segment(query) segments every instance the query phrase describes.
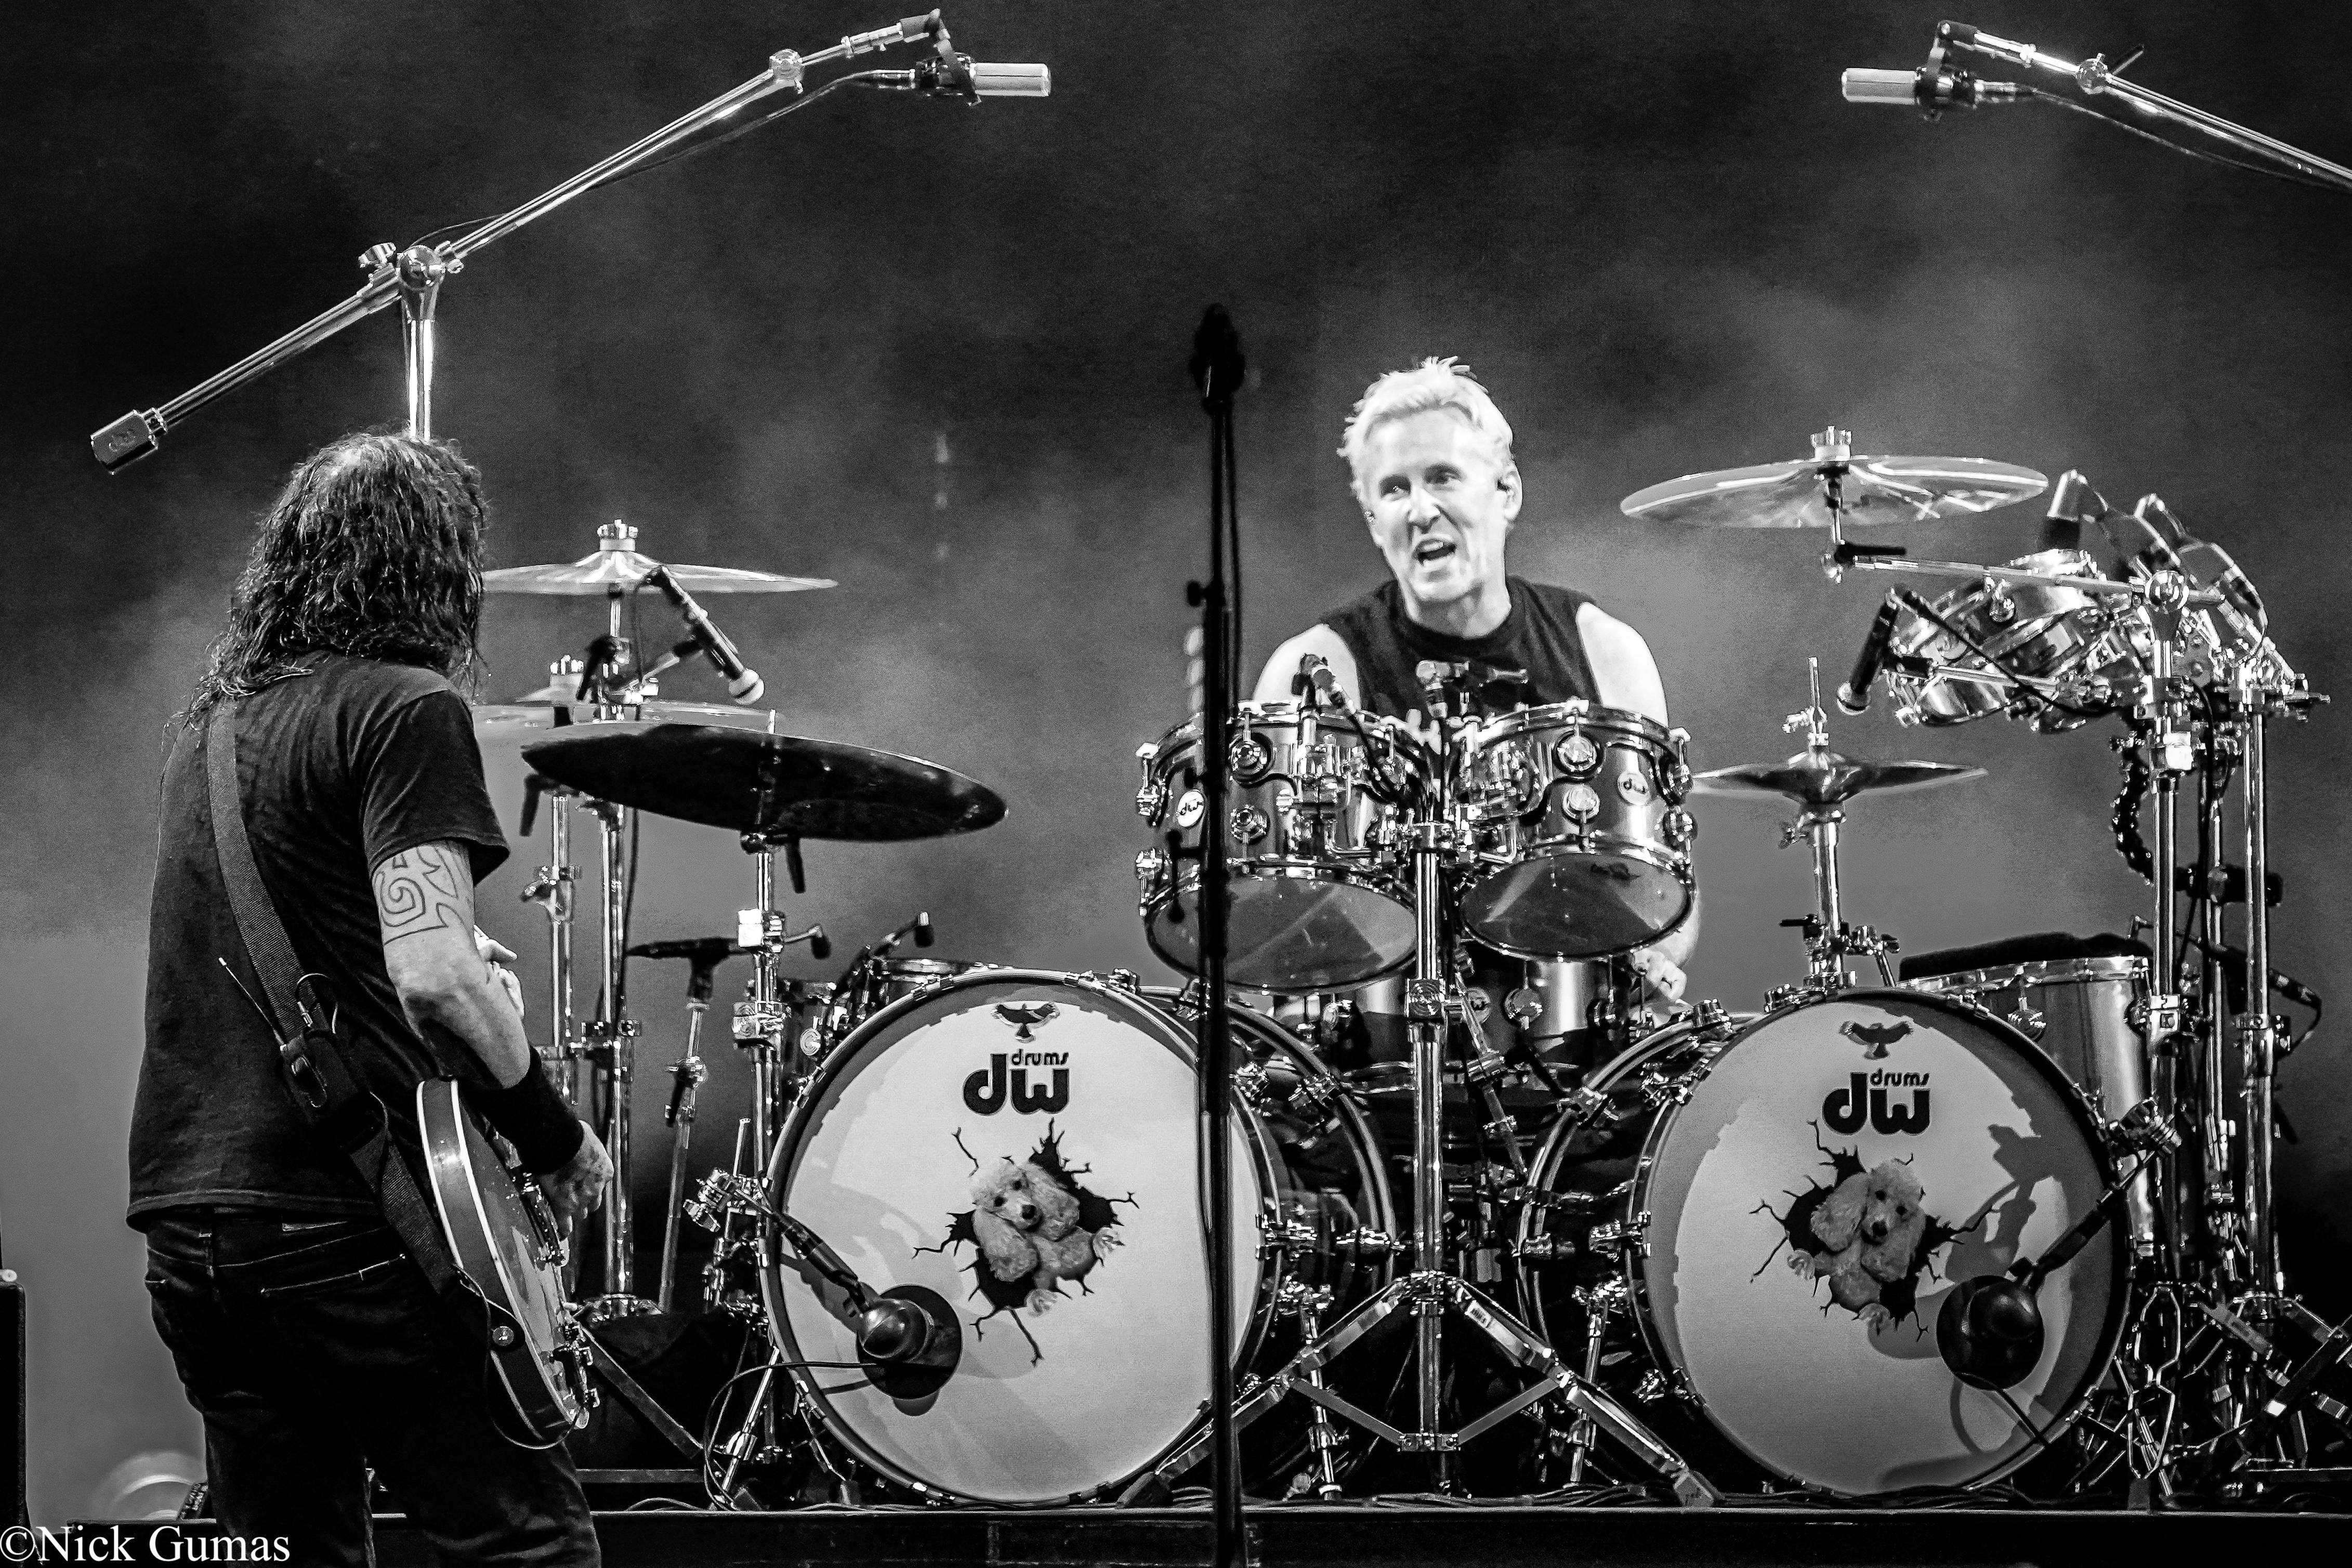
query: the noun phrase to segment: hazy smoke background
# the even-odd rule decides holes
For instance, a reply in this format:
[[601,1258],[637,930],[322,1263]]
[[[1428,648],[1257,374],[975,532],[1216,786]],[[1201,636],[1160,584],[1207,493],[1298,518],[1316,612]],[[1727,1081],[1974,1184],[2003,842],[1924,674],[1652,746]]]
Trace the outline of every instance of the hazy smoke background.
[[[1701,767],[1786,755],[1809,653],[1842,675],[1881,586],[1820,577],[1817,537],[1641,528],[1614,512],[1622,494],[1674,474],[1792,455],[1832,420],[1865,451],[1953,453],[2085,472],[2114,499],[2157,489],[2263,583],[2284,645],[2323,691],[2352,688],[2337,643],[2352,319],[2341,287],[2346,200],[2183,160],[2073,115],[2021,108],[1926,124],[1838,100],[1839,67],[1916,65],[1936,15],[1920,5],[1201,4],[1153,8],[961,0],[948,20],[980,57],[1052,63],[1046,103],[837,99],[715,153],[595,195],[481,255],[444,293],[438,416],[488,476],[499,564],[571,559],[623,517],[658,557],[838,577],[837,591],[715,604],[797,731],[917,752],[974,774],[1013,803],[1006,823],[971,840],[899,847],[812,846],[807,916],[851,945],[927,906],[955,956],[1154,971],[1132,914],[1132,749],[1180,714],[1184,580],[1202,561],[1204,434],[1183,371],[1191,329],[1210,299],[1233,308],[1252,362],[1240,420],[1251,657],[1379,578],[1331,450],[1349,403],[1375,372],[1448,351],[1481,371],[1517,428],[1529,501],[1511,552],[1515,570],[1586,587],[1647,635]],[[359,250],[507,207],[758,70],[766,56],[887,21],[860,6],[711,0],[466,10],[410,1],[134,4],[13,18],[0,94],[10,106],[6,442],[16,668],[0,785],[0,1219],[33,1298],[36,1516],[64,1517],[122,1455],[193,1442],[195,1427],[144,1316],[139,1239],[120,1224],[162,722],[182,702],[258,510],[307,449],[399,413],[398,329],[381,317],[174,431],[159,457],[110,480],[86,456],[88,431],[193,384],[355,287]],[[1897,729],[1884,706],[1834,730],[1844,750],[1986,765],[1981,784],[1860,805],[1847,831],[1850,908],[1918,950],[2034,928],[2119,929],[2144,904],[2105,832],[2115,725],[2048,739],[1995,721],[1933,735]],[[2352,24],[2326,6],[2000,3],[1968,19],[2073,56],[2148,45],[2147,83],[2320,152],[2352,152],[2335,78]],[[2337,936],[2347,720],[2326,713],[2275,744],[2280,965],[2334,997],[2352,996],[2352,956]],[[1807,906],[1806,871],[1766,804],[1702,809],[1706,929],[1694,989],[1746,1008],[1801,965],[1779,920]],[[2331,1030],[2284,1070],[2292,1270],[2340,1309],[2352,1074]],[[750,879],[725,834],[649,825],[639,936],[725,930]],[[597,630],[597,602],[505,600],[487,618],[490,697],[516,696]],[[641,1200],[652,1197],[684,976],[639,967]],[[2035,507],[1902,538],[1927,552],[1999,559],[2032,548]],[[514,897],[544,849],[526,845],[481,894],[486,925],[537,959],[541,922]],[[699,1142],[722,1151],[747,1082],[720,1031]],[[492,761],[511,826],[518,770]],[[713,700],[707,670],[666,695]]]

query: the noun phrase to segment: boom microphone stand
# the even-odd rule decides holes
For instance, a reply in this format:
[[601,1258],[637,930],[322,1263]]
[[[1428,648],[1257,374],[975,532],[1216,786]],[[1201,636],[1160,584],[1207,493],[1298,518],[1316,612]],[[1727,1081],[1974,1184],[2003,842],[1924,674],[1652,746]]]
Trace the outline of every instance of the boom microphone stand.
[[[1045,67],[978,64],[954,52],[938,10],[844,39],[806,57],[786,48],[771,56],[767,69],[641,140],[453,241],[397,250],[386,243],[373,246],[358,258],[368,279],[354,295],[159,407],[127,413],[90,435],[91,455],[110,474],[155,451],[163,433],[202,408],[397,301],[403,312],[408,434],[429,438],[435,359],[434,320],[439,288],[474,253],[593,189],[709,145],[716,139],[688,143],[772,93],[792,92],[793,101],[740,128],[744,131],[850,84],[911,89],[973,103],[991,96],[1043,97],[1051,89]],[[835,78],[810,93],[803,90],[806,68],[919,40],[929,42],[935,55],[912,72],[863,72]]]

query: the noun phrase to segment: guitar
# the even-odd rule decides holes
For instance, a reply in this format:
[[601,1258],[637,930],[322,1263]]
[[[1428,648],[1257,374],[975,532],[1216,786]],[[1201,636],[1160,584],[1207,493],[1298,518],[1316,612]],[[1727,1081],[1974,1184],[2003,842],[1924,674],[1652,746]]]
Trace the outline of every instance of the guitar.
[[416,1107],[433,1201],[454,1260],[487,1304],[488,1346],[501,1380],[533,1443],[550,1443],[585,1425],[597,1399],[586,1375],[592,1352],[563,1293],[562,1271],[568,1256],[552,1212],[533,1178],[516,1165],[505,1142],[486,1137],[467,1112],[457,1082],[432,1078],[417,1084]]

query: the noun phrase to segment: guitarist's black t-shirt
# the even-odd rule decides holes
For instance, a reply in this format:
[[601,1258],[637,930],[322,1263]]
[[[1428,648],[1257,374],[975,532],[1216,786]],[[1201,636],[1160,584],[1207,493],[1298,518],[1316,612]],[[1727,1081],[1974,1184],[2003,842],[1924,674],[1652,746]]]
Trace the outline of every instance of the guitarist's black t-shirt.
[[[414,1084],[435,1071],[433,1055],[406,1020],[385,968],[370,875],[384,858],[424,842],[452,840],[467,844],[477,882],[506,859],[509,851],[488,797],[467,706],[438,674],[412,667],[325,653],[306,661],[313,673],[269,685],[245,702],[236,718],[240,790],[254,859],[302,965],[333,981],[352,1065],[384,1103],[405,1143],[415,1147]],[[212,832],[203,723],[178,734],[163,772],[150,941],[145,1040],[131,1140],[131,1223],[142,1226],[173,1207],[233,1207],[311,1214],[375,1213],[375,1204],[345,1156],[312,1134],[288,1099],[268,1031],[216,961],[226,956],[248,988],[260,994],[223,889]]]

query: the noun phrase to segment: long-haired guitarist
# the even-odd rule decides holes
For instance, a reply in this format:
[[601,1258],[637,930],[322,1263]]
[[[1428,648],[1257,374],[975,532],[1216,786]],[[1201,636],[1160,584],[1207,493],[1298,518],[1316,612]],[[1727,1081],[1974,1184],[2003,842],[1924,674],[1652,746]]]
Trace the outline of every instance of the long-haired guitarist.
[[270,1030],[239,988],[260,989],[227,896],[207,790],[206,734],[215,708],[232,704],[237,792],[253,863],[299,961],[333,992],[348,1072],[389,1113],[394,1144],[415,1154],[415,1084],[453,1071],[540,1178],[564,1223],[595,1207],[613,1167],[594,1135],[567,1111],[528,1043],[496,949],[473,926],[474,884],[507,858],[463,695],[476,656],[485,507],[478,475],[448,444],[379,434],[340,439],[300,464],[265,520],[164,767],[142,1070],[131,1137],[131,1224],[146,1232],[154,1319],[205,1427],[214,1510],[233,1534],[287,1538],[296,1563],[369,1563],[367,1475],[373,1470],[448,1563],[594,1564],[599,1557],[588,1509],[563,1449],[522,1447],[486,1372],[483,1329],[428,1286],[352,1161],[305,1120],[285,1082]]

